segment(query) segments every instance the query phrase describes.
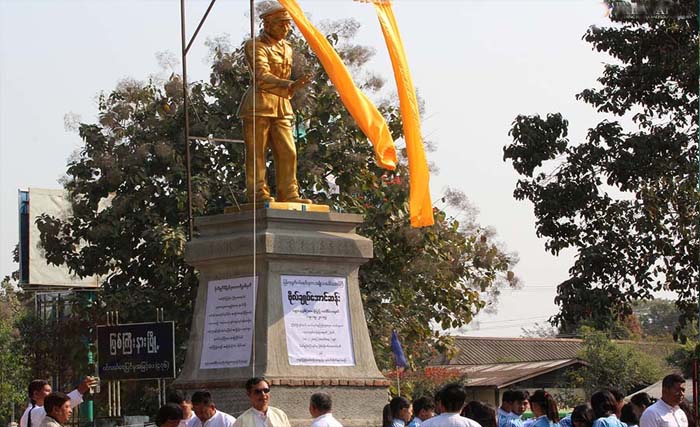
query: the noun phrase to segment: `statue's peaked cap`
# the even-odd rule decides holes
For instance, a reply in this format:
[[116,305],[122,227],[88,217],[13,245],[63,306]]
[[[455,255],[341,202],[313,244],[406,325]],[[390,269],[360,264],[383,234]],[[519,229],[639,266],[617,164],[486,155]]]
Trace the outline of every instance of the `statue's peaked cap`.
[[280,5],[273,5],[265,10],[259,15],[261,19],[266,20],[276,21],[285,20],[292,20],[292,18],[284,7]]

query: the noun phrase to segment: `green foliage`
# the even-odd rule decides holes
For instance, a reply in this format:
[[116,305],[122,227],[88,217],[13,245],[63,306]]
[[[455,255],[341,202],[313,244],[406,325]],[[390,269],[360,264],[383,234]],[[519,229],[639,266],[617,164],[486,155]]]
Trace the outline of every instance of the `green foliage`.
[[697,360],[700,355],[700,345],[696,342],[689,342],[676,350],[665,359],[671,365],[680,368],[686,378],[692,378],[694,369],[694,361]]
[[[518,181],[513,195],[518,198],[533,202],[538,236],[546,238],[546,248],[555,255],[565,249],[575,249],[577,256],[567,279],[559,285],[557,300],[561,311],[552,319],[562,333],[572,333],[584,321],[603,331],[632,314],[631,301],[652,298],[652,292],[663,290],[676,292],[679,323],[673,334],[683,337],[683,327],[697,317],[697,307],[700,249],[697,217],[700,212],[700,197],[698,191],[698,30],[697,5],[694,0],[669,2],[634,2],[635,10],[619,11],[612,16],[617,25],[604,28],[591,27],[583,38],[597,50],[609,54],[614,61],[606,65],[597,88],[584,90],[577,97],[608,117],[590,130],[584,141],[574,142],[569,139],[567,121],[559,114],[517,116],[510,132],[514,142],[504,148],[504,160],[512,160],[514,169],[524,178]],[[625,130],[621,120],[624,116],[634,129]]]
[[[99,96],[99,123],[79,126],[84,147],[69,164],[64,186],[72,196],[74,215],[64,220],[46,216],[37,221],[49,261],[65,265],[81,276],[99,274],[104,281],[99,297],[100,311],[119,310],[122,322],[151,320],[154,307],[164,307],[166,318],[176,321],[177,365],[181,366],[190,325],[198,279],[195,271],[183,260],[187,224],[185,147],[183,137],[182,82],[175,76],[166,82],[123,81],[111,94]],[[464,325],[484,305],[478,293],[518,281],[508,269],[517,260],[497,246],[492,232],[479,227],[471,214],[461,223],[436,207],[436,225],[421,229],[411,229],[407,209],[408,187],[405,165],[390,174],[376,167],[372,148],[349,115],[316,58],[298,37],[291,38],[295,51],[293,77],[312,72],[314,82],[294,98],[298,144],[298,173],[302,195],[330,205],[336,211],[364,214],[365,220],[358,232],[374,240],[375,258],[360,269],[360,281],[372,340],[380,367],[389,367],[388,341],[392,327],[398,329],[412,363],[421,363],[437,351],[446,351],[449,340],[431,328],[431,322],[449,329]],[[220,138],[241,139],[241,128],[235,113],[249,82],[241,45],[232,50],[224,40],[211,41],[211,81],[190,84],[192,135],[215,135]],[[221,144],[200,140],[191,143],[194,216],[222,213],[224,207],[244,200],[243,144],[227,143]],[[372,55],[369,49],[351,44],[359,25],[350,19],[334,25],[335,33],[329,36],[350,68],[360,68]],[[402,137],[397,105],[385,103],[380,106],[396,139]],[[381,80],[371,75],[357,84],[370,93],[381,88]],[[444,208],[466,204],[453,192],[444,199]],[[331,179],[342,189],[338,194],[331,191]],[[90,318],[100,320],[96,305]]]
[[[634,313],[638,320],[644,337],[651,337],[657,339],[671,339],[678,325],[679,313],[676,306],[673,301],[662,299],[635,301],[632,306]],[[695,324],[686,324],[682,330],[681,335],[685,337],[697,337],[697,328]]]
[[570,373],[570,380],[574,386],[584,388],[588,396],[602,388],[617,388],[627,395],[657,381],[662,373],[661,368],[657,361],[629,346],[612,342],[605,333],[593,330],[589,328],[583,328],[583,346],[578,356],[589,365]]
[[10,421],[14,409],[15,417],[24,408],[22,404],[26,401],[26,389],[29,379],[29,371],[25,355],[21,350],[21,341],[19,332],[14,325],[18,318],[22,315],[23,309],[16,292],[15,287],[16,281],[7,275],[0,284],[0,396],[2,396],[0,407],[0,425],[7,425]]

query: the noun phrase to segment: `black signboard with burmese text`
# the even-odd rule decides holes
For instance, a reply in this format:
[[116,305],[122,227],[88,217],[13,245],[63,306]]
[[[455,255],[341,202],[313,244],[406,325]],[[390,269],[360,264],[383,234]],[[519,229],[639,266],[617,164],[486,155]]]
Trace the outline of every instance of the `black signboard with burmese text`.
[[105,326],[97,326],[98,340],[98,375],[103,380],[154,379],[175,377],[174,348],[174,322],[155,322]]

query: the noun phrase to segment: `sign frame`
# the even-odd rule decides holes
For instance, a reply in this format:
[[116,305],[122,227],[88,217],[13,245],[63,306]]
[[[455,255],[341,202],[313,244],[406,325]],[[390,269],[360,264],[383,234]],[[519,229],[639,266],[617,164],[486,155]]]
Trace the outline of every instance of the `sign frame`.
[[[158,380],[176,377],[175,352],[175,321],[158,321],[156,322],[143,322],[123,324],[117,324],[97,325],[97,368],[98,376],[104,381]],[[161,359],[152,362],[161,362],[166,361],[170,363],[169,370],[165,376],[157,376],[140,374],[137,372],[132,373],[132,377],[126,376],[118,377],[109,375],[105,375],[103,370],[108,360],[112,360],[117,359],[113,356],[105,356],[101,350],[109,349],[109,337],[106,344],[100,345],[100,330],[111,329],[124,329],[124,331],[118,331],[117,333],[131,332],[127,328],[152,326],[156,325],[169,327],[170,330],[164,332],[170,334],[171,348],[166,347],[165,354]],[[123,362],[136,363],[147,363],[152,361],[146,360],[135,361],[131,360],[123,360]],[[168,356],[167,352],[171,352],[167,360],[163,359]],[[158,354],[154,357],[158,358]]]

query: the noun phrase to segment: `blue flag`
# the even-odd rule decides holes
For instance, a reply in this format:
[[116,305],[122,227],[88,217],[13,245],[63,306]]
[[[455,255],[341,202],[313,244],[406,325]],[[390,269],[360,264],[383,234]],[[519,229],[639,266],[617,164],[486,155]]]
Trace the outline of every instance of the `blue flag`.
[[397,334],[396,330],[393,329],[391,339],[391,351],[393,354],[396,366],[402,368],[406,368],[407,364],[404,353]]

